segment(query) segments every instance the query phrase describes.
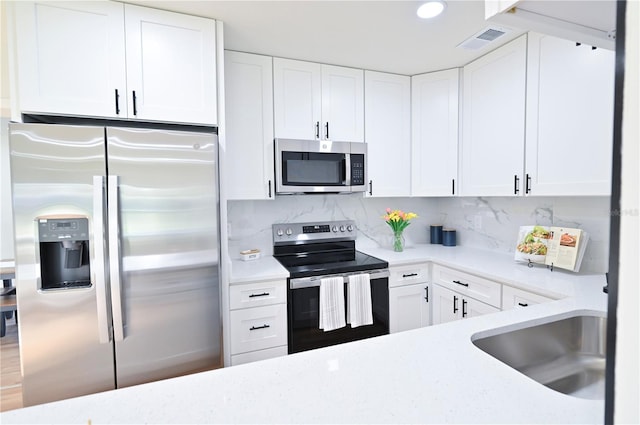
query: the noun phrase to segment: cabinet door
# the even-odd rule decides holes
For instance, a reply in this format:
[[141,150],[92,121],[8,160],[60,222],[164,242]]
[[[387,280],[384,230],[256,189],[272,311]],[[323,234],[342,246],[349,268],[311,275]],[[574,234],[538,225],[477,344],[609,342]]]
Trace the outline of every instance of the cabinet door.
[[525,35],[493,51],[464,67],[463,72],[463,130],[461,147],[460,194],[467,196],[501,196],[521,194],[522,178],[524,164],[526,42]]
[[588,46],[546,35],[530,33],[528,48],[527,97],[526,170],[531,195],[609,195],[611,187],[615,52],[604,49],[593,50]]
[[226,122],[225,179],[222,183],[226,186],[228,199],[274,199],[274,160],[272,64],[272,57],[237,52],[225,51],[225,92]]
[[526,307],[532,305],[552,301],[552,299],[547,297],[505,285],[503,286],[502,307],[503,310],[509,310],[509,309]]
[[[16,36],[16,46],[19,80],[19,112],[47,113],[83,116],[127,117],[125,70],[125,50],[123,4],[115,2],[15,2]],[[115,100],[119,94],[120,98],[118,107]]]
[[364,71],[360,69],[349,68],[326,65],[322,65],[321,70],[322,105],[321,110],[322,122],[321,135],[322,139],[327,140],[358,142],[364,142]]
[[411,180],[411,146],[410,127],[411,117],[410,113],[411,85],[410,77],[369,71],[365,71],[365,130],[367,147],[370,185],[367,195],[377,197],[410,196]]
[[429,295],[429,286],[426,282],[421,284],[417,284],[391,288],[389,290],[389,309],[390,333],[398,332],[426,326],[430,325],[430,312]]
[[274,109],[275,138],[314,140],[320,138],[321,112],[321,65],[314,63],[277,58],[273,58],[273,67]]
[[500,309],[471,298],[463,297],[461,303],[461,310],[463,318],[474,317],[496,312],[500,312]]
[[437,285],[433,285],[433,314],[432,323],[435,325],[461,319],[462,317],[462,312],[461,308],[462,304],[462,296],[455,292]]
[[213,125],[217,123],[216,70],[216,24],[214,20],[125,4],[127,84],[127,97],[129,104],[129,117],[147,120]]
[[458,168],[458,123],[459,69],[452,69],[412,77],[412,104],[411,195],[416,196],[448,196],[457,194],[456,184]]

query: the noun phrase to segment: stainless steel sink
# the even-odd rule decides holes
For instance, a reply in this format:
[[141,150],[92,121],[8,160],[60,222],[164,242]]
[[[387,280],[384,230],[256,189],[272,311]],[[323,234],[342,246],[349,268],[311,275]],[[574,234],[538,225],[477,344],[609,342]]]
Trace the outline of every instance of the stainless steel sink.
[[472,338],[473,345],[534,380],[556,391],[577,397],[588,399],[604,399],[606,340],[606,318],[590,315],[579,315],[542,324],[535,325],[486,337]]

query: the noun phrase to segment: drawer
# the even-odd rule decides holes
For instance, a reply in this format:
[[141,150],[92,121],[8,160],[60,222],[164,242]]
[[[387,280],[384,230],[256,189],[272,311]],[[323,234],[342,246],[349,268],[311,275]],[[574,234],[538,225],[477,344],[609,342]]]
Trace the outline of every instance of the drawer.
[[528,307],[526,306],[547,302],[554,301],[550,298],[506,285],[503,285],[503,310],[507,310],[515,308]]
[[429,278],[429,263],[423,263],[408,266],[394,267],[390,267],[389,287],[395,287],[424,282],[428,282]]
[[235,310],[230,312],[231,354],[236,354],[282,346],[287,344],[287,309],[286,304],[269,305],[247,309]]
[[501,308],[501,298],[502,284],[494,281],[438,265],[433,265],[433,282],[437,283],[452,290],[498,308]]
[[286,356],[288,353],[288,346],[283,346],[272,348],[244,353],[231,356],[231,366],[263,360],[277,357]]
[[230,310],[277,304],[286,304],[286,280],[275,280],[255,283],[239,284],[230,286]]

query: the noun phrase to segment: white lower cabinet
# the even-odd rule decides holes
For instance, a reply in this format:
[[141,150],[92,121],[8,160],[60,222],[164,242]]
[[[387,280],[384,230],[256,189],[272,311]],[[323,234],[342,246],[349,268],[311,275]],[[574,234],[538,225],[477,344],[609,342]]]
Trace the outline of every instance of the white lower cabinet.
[[469,317],[473,317],[500,311],[497,307],[481,302],[475,299],[436,284],[433,284],[433,325],[444,323]]
[[230,323],[231,365],[235,365],[280,356],[287,354],[287,316],[286,293],[286,280],[249,283],[236,285],[230,287]]
[[500,311],[502,302],[502,284],[488,279],[439,265],[433,265],[433,287],[433,324],[439,324],[468,317],[472,317]]
[[389,292],[389,311],[390,333],[399,332],[431,325],[431,290],[428,281],[428,264],[419,264],[417,265],[399,267],[390,269]]
[[527,307],[536,304],[553,301],[554,299],[520,289],[505,285],[503,286],[502,305],[503,310],[510,310],[508,309]]

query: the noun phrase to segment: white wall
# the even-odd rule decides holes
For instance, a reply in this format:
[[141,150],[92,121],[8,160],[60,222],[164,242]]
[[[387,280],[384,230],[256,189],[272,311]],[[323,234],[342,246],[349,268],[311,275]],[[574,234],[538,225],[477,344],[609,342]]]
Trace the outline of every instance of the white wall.
[[640,424],[640,370],[639,366],[640,352],[640,316],[638,305],[640,298],[640,267],[638,263],[640,248],[640,202],[639,198],[640,176],[638,169],[640,164],[640,129],[638,121],[640,114],[640,32],[638,26],[640,19],[640,1],[627,1],[626,23],[625,70],[622,146],[620,247],[617,318],[614,423]]
[[9,154],[7,124],[10,116],[10,96],[8,72],[9,68],[8,61],[7,22],[6,13],[6,2],[2,1],[0,4],[0,260],[13,259],[14,255],[13,238],[13,226],[11,208],[11,203],[9,161]]

